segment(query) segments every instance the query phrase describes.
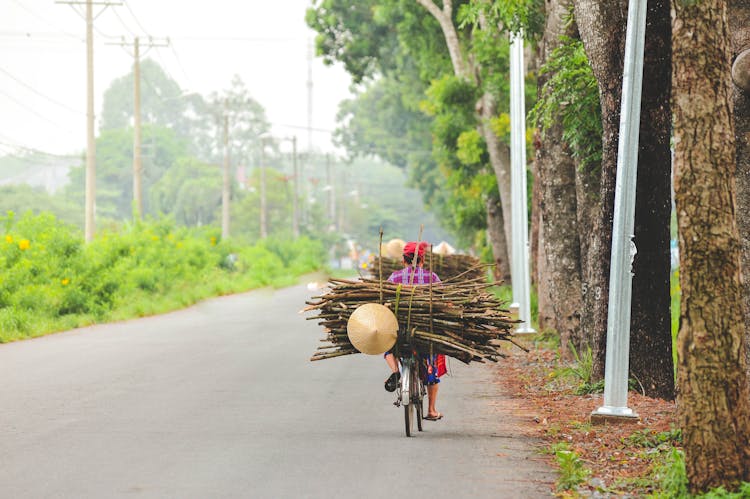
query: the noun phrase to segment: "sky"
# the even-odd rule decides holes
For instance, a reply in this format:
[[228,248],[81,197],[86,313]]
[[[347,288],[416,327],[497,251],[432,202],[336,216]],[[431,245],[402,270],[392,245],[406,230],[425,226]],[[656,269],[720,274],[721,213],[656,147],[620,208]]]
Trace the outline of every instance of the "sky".
[[[113,6],[94,6],[94,78],[95,108],[98,120],[104,92],[113,80],[129,73],[133,63],[132,52],[117,44],[123,40],[132,44],[135,35],[140,37],[142,58],[151,58],[162,66],[186,93],[196,92],[205,95],[228,88],[234,74],[242,78],[252,97],[264,107],[274,135],[281,137],[297,136],[302,149],[333,150],[330,138],[339,102],[349,97],[350,78],[341,66],[325,66],[317,56],[312,63],[312,133],[308,135],[308,52],[315,33],[306,26],[304,19],[310,0],[113,0]],[[65,3],[84,0],[1,0],[0,5],[0,155],[18,147],[31,148],[54,154],[74,154],[86,149],[86,56],[84,6]],[[154,48],[144,53],[149,35],[162,44],[169,37],[170,47]]]

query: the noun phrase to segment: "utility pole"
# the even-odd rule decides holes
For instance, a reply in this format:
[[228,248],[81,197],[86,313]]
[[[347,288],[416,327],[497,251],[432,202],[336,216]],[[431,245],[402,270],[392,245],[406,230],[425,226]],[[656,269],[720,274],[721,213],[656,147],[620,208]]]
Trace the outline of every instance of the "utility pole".
[[313,110],[313,43],[312,39],[308,39],[307,62],[308,68],[307,83],[306,81],[307,89],[307,152],[311,154],[312,148],[312,132]]
[[326,190],[328,190],[328,214],[332,225],[332,229],[336,230],[336,214],[335,191],[333,183],[332,167],[331,162],[330,154],[326,154],[326,169],[327,183]]
[[267,236],[266,189],[265,160],[265,137],[260,137],[260,148],[261,152],[260,157],[261,161],[259,166],[260,170],[260,238],[264,240]]
[[[85,186],[85,200],[84,233],[86,242],[92,242],[95,231],[95,195],[96,163],[94,117],[94,70],[93,47],[93,21],[107,7],[113,5],[121,5],[121,3],[105,2],[95,2],[91,0],[83,1],[59,1],[55,3],[70,5],[80,14],[74,6],[85,5],[85,12],[83,16],[86,23],[86,48],[87,70],[87,144]],[[102,10],[95,16],[92,9],[94,4],[103,6]]]
[[301,217],[301,222],[304,227],[308,227],[309,223],[309,209],[310,191],[309,184],[306,180],[305,176],[306,172],[305,163],[310,161],[310,154],[303,153],[298,155],[299,163],[299,180],[302,184],[302,200],[300,213]]
[[140,57],[139,38],[135,36],[134,41],[134,133],[133,156],[133,191],[135,216],[137,220],[141,219],[143,213],[142,192],[142,169],[141,146],[141,105],[140,76]]
[[[142,169],[142,136],[141,103],[140,41],[140,37],[135,37],[132,45],[134,62],[133,70],[134,80],[134,108],[133,112],[134,118],[133,161],[133,189],[134,215],[137,220],[141,219],[143,214]],[[155,47],[165,47],[169,46],[168,40],[164,42],[160,42],[150,37],[146,51]],[[118,43],[107,43],[107,45],[119,45],[123,47],[130,46],[125,41]]]
[[299,208],[298,204],[299,194],[299,180],[298,171],[297,148],[297,137],[293,135],[292,140],[293,181],[294,182],[293,195],[293,216],[292,223],[293,235],[296,239],[300,235],[299,224]]
[[347,171],[343,170],[341,174],[341,180],[338,199],[339,208],[338,211],[338,217],[337,226],[339,231],[343,233],[346,230],[344,218],[347,210],[346,201],[346,196],[348,196],[347,189]]
[[230,235],[230,169],[229,146],[229,118],[225,103],[225,108],[223,124],[223,140],[224,150],[223,173],[222,202],[222,239],[227,239]]
[[94,91],[93,26],[93,8],[91,0],[86,1],[86,33],[87,55],[87,145],[85,187],[85,239],[87,243],[92,241],[95,233],[95,217],[96,163],[94,120]]

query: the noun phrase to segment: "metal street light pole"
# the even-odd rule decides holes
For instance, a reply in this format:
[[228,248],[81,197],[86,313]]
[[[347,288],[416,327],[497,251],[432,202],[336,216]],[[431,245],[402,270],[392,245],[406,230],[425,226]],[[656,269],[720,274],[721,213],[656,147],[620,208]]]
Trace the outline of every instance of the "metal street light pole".
[[630,0],[629,4],[625,51],[616,180],[609,292],[605,376],[604,404],[592,413],[592,420],[638,418],[637,414],[627,406],[632,285],[632,262],[637,250],[633,241],[641,98],[647,5],[647,0]]
[[522,33],[511,34],[510,62],[511,104],[511,185],[512,245],[512,256],[511,261],[512,271],[513,307],[517,307],[521,322],[516,329],[515,333],[532,333],[536,331],[531,327],[529,258],[526,189],[526,163],[524,82],[523,43]]

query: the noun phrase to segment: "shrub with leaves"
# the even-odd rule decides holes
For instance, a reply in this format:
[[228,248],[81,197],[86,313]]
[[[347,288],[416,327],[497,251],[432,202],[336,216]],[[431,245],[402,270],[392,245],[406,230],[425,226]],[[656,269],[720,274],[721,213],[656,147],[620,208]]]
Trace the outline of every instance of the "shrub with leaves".
[[563,44],[552,52],[548,60],[541,69],[539,73],[551,75],[540,93],[539,99],[530,114],[530,120],[544,132],[555,123],[561,123],[563,128],[563,139],[569,146],[581,169],[589,170],[598,168],[602,155],[602,129],[601,108],[597,81],[589,64],[582,41],[563,36]]
[[322,243],[305,238],[293,241],[271,240],[250,245],[235,240],[220,241],[216,227],[189,229],[177,226],[169,219],[135,223],[118,230],[104,231],[89,244],[85,244],[78,228],[63,224],[50,214],[35,215],[30,212],[20,217],[11,212],[0,219],[0,313],[0,343],[26,337],[111,319],[143,315],[176,308],[209,296],[247,290],[257,286],[289,284],[299,275],[321,268],[326,257]]

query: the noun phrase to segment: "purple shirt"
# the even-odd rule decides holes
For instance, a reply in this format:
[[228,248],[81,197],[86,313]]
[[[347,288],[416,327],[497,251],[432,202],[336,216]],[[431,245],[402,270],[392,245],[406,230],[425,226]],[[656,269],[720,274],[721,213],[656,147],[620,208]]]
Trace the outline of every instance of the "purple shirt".
[[387,280],[392,283],[401,284],[425,285],[431,283],[437,283],[441,282],[438,276],[433,271],[432,273],[422,267],[417,267],[415,272],[413,267],[410,266],[403,269],[395,271],[391,274]]

